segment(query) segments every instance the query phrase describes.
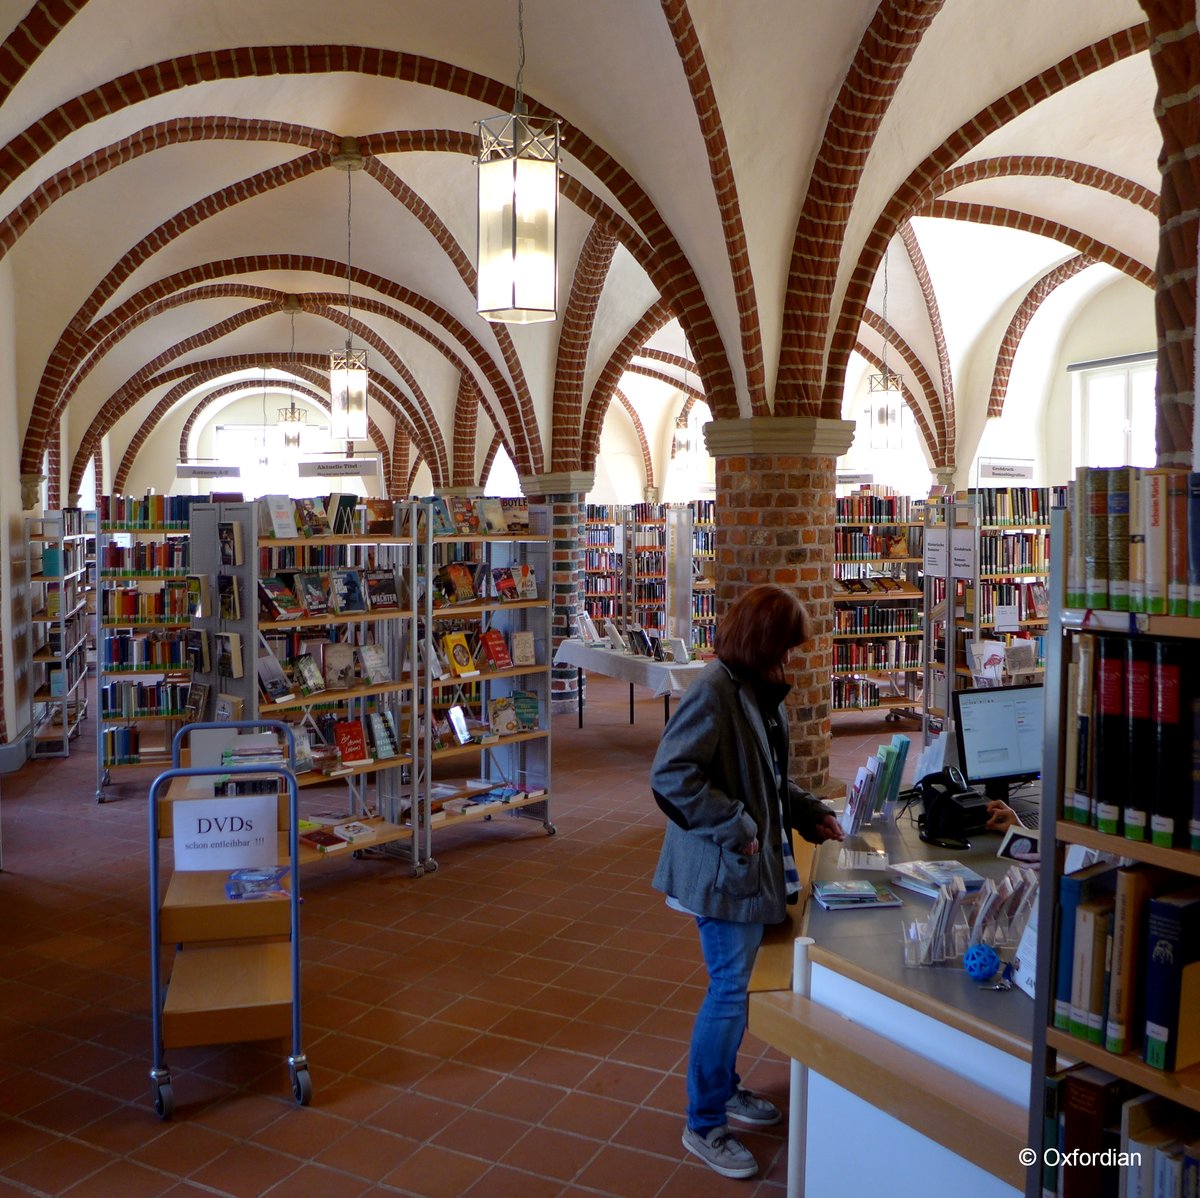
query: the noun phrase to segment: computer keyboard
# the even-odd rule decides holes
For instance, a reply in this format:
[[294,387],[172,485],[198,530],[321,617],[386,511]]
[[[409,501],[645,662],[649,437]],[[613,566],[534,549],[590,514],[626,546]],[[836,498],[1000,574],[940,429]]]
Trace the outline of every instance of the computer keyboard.
[[1038,829],[1040,817],[1040,810],[1035,808],[1030,809],[1016,809],[1018,817],[1022,825],[1031,829]]

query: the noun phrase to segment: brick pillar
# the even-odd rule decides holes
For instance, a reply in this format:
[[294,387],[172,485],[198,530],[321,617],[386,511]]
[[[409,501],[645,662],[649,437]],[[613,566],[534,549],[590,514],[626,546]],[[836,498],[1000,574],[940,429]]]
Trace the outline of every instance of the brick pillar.
[[[581,471],[559,471],[548,474],[521,477],[522,492],[533,502],[545,503],[550,507],[552,535],[551,556],[552,565],[551,592],[551,657],[561,641],[577,634],[577,618],[584,609],[584,589],[585,539],[582,532],[586,496],[594,484],[594,473]],[[574,666],[559,666],[553,668],[551,683],[551,715],[576,711],[579,700],[578,672]]]
[[855,430],[852,421],[806,418],[757,418],[709,423],[704,429],[706,444],[716,463],[715,576],[719,617],[744,590],[763,582],[793,588],[810,612],[817,633],[791,677],[793,688],[788,700],[791,737],[790,767],[793,780],[817,792],[829,782],[832,640],[833,613],[831,594],[836,459],[849,448]]

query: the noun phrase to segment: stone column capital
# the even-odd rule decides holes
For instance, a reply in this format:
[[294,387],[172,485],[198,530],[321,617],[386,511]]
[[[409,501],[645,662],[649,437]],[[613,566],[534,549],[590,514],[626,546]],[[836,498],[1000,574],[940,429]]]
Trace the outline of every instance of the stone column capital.
[[853,442],[855,422],[808,416],[802,417],[753,417],[734,420],[709,422],[703,426],[706,448],[712,457],[748,456],[823,456],[838,457],[845,453]]
[[536,475],[521,475],[518,480],[524,496],[568,495],[576,494],[585,495],[591,491],[595,483],[595,471],[569,470],[552,472]]

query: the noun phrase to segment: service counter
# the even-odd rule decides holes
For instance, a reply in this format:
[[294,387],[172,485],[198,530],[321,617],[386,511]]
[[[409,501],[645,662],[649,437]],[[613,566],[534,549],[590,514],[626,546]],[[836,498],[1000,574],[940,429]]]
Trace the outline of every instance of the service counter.
[[[958,963],[912,967],[903,965],[901,919],[922,917],[934,900],[895,887],[905,906],[829,912],[812,901],[786,926],[772,930],[759,957],[750,1000],[750,1031],[807,1068],[793,1071],[793,1106],[804,1111],[804,1121],[790,1134],[792,1156],[802,1164],[806,1198],[834,1198],[846,1194],[887,1193],[890,1198],[926,1198],[939,1194],[971,1194],[973,1198],[1014,1198],[1024,1192],[1025,1172],[1017,1154],[1026,1145],[1034,1003],[1022,990],[981,990]],[[905,814],[896,825],[867,832],[882,839],[892,861],[926,858],[959,859],[986,876],[1000,877],[1010,863],[994,856],[1001,838],[993,833],[976,837],[971,851],[944,851],[922,843]],[[838,871],[839,845],[829,843],[811,855],[811,875],[820,880],[840,876],[885,879],[888,873]],[[809,996],[792,993],[792,945],[797,935],[811,937]],[[801,1080],[808,1094],[794,1092]]]

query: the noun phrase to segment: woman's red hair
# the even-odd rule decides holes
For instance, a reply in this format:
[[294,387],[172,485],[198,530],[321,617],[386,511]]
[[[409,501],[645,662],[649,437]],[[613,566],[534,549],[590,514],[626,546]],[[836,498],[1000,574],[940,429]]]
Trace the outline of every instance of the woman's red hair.
[[773,584],[761,584],[752,587],[742,594],[722,619],[716,632],[714,646],[717,657],[739,672],[769,680],[780,680],[786,655],[794,647],[810,639],[812,635],[811,621],[807,610],[794,592]]

